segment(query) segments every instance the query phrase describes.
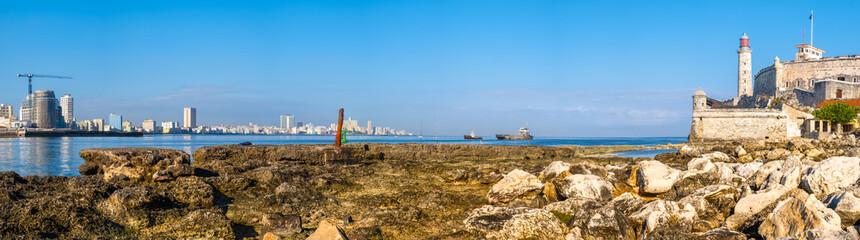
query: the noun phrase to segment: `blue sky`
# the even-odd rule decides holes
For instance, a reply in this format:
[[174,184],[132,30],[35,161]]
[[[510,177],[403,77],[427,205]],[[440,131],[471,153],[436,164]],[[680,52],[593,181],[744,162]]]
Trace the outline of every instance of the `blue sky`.
[[37,73],[73,76],[75,80],[34,79],[34,89],[52,89],[59,95],[69,93],[75,98],[76,119],[106,118],[112,111],[139,125],[142,120],[181,121],[183,106],[197,107],[199,125],[253,124],[276,125],[280,114],[291,113],[300,121],[326,125],[335,121],[338,107],[355,119],[414,132],[433,133],[434,119],[440,135],[462,135],[474,129],[481,135],[512,132],[527,124],[537,136],[595,137],[600,136],[686,136],[689,132],[691,95],[699,86],[714,98],[729,98],[736,94],[738,37],[746,31],[751,39],[754,72],[773,63],[773,57],[793,59],[795,45],[801,43],[803,27],[809,32],[809,11],[815,10],[815,45],[827,51],[827,56],[860,54],[858,22],[854,14],[860,2],[768,1],[675,1],[667,2],[619,1],[437,1],[198,1],[141,1],[137,2],[95,1],[3,1],[0,5],[0,102],[19,106],[26,93],[26,80],[14,77],[18,73]]

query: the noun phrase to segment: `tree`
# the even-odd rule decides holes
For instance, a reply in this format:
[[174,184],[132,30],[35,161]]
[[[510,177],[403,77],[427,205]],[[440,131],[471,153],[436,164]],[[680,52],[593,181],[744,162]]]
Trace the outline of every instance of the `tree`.
[[839,123],[845,123],[849,122],[853,120],[857,117],[858,109],[848,104],[841,102],[836,102],[831,104],[826,105],[817,110],[812,113],[816,118],[824,120],[828,120]]

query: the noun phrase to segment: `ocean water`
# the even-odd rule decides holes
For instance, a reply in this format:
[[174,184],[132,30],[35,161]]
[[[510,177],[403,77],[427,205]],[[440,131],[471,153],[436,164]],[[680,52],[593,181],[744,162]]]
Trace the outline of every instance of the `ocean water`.
[[[204,146],[234,144],[247,141],[257,145],[299,144],[332,144],[335,136],[277,135],[148,135],[143,137],[69,137],[47,138],[0,138],[0,171],[14,171],[21,175],[39,175],[80,176],[77,167],[85,162],[79,155],[80,150],[91,148],[127,147],[161,147],[179,149],[191,154],[196,149]],[[541,145],[548,146],[571,145],[591,146],[598,145],[655,145],[686,142],[686,137],[609,138],[548,138],[536,137],[532,140],[510,140],[502,141],[493,139],[483,140],[464,140],[462,136],[455,137],[411,136],[347,136],[349,143],[454,143],[500,145]]]

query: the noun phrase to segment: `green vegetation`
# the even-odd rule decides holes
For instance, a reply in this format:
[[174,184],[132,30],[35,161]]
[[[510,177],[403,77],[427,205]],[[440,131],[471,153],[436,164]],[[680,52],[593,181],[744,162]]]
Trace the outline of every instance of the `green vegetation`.
[[842,102],[835,102],[835,103],[826,105],[817,110],[812,113],[816,118],[824,120],[828,120],[839,123],[845,123],[849,122],[853,120],[857,117],[857,113],[860,112],[860,109],[857,108]]
[[553,215],[563,223],[567,224],[572,216],[564,213],[562,213],[555,211],[550,211]]

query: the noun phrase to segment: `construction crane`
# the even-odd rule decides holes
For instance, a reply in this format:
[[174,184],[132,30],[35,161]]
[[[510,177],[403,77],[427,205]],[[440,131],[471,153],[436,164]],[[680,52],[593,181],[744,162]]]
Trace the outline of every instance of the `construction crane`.
[[28,78],[28,96],[33,93],[32,88],[32,79],[35,78],[51,78],[68,79],[72,79],[72,77],[58,76],[51,75],[31,74],[17,74],[17,77],[24,77]]

